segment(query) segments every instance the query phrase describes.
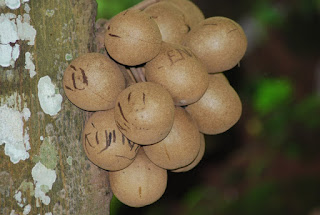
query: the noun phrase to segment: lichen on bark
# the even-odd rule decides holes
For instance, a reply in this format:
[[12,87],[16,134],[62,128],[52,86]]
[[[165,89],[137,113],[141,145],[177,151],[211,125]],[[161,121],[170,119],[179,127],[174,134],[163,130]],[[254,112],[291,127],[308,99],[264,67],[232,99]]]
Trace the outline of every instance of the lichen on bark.
[[[64,94],[62,86],[62,79],[64,71],[71,59],[85,53],[95,51],[94,38],[95,31],[94,27],[96,11],[96,4],[95,0],[64,1],[60,0],[44,1],[29,0],[28,5],[30,12],[30,22],[37,32],[34,46],[27,45],[27,41],[19,41],[21,54],[15,63],[15,67],[0,68],[0,99],[17,94],[16,103],[20,97],[21,107],[25,105],[30,109],[31,115],[28,121],[24,125],[28,130],[31,145],[30,158],[15,164],[11,163],[9,157],[4,154],[3,146],[0,146],[0,209],[0,214],[10,214],[13,210],[17,213],[22,213],[26,205],[30,204],[31,208],[30,214],[43,214],[49,212],[56,214],[109,214],[109,207],[111,196],[111,192],[108,185],[107,172],[100,169],[87,160],[81,144],[81,133],[84,123],[88,116],[87,112],[83,111],[71,104]],[[51,200],[48,206],[41,203],[37,206],[37,202],[34,196],[35,182],[31,173],[35,163],[45,159],[46,154],[51,151],[55,154],[42,162],[47,168],[55,171],[57,177],[52,186],[52,190],[45,190]],[[37,94],[37,84],[40,78],[48,75],[63,98],[62,108],[54,117],[44,113],[40,106]],[[31,52],[35,66],[36,75],[31,78],[25,66],[25,52]],[[1,9],[1,13],[14,13],[19,16],[24,13],[23,5],[14,11],[7,8]],[[23,208],[19,206],[14,196],[17,191],[21,192]],[[72,159],[72,165],[68,165],[70,156]],[[4,98],[0,106],[7,102]],[[23,111],[17,107],[18,111]]]

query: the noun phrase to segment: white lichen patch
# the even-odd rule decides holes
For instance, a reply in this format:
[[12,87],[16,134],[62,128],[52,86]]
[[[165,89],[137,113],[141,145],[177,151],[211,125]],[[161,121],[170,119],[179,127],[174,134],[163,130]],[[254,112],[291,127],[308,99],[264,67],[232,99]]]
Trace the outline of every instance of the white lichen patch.
[[9,67],[11,65],[12,53],[12,47],[10,45],[6,45],[0,44],[0,65],[3,67]]
[[10,157],[10,161],[15,164],[21,160],[25,160],[29,158],[29,153],[27,152],[31,149],[29,141],[28,128],[24,128],[24,121],[27,121],[31,114],[29,108],[24,108],[22,112],[20,112],[14,109],[8,107],[5,105],[0,107],[0,145],[5,144],[4,150],[6,155]]
[[39,162],[33,167],[32,172],[32,176],[34,180],[35,188],[35,197],[37,201],[37,207],[40,206],[40,201],[44,204],[48,206],[51,200],[50,197],[46,195],[52,188],[53,183],[56,181],[56,174],[55,170],[49,169],[44,166],[41,162]]
[[41,108],[45,113],[50,115],[53,116],[57,114],[61,109],[62,97],[59,93],[56,93],[56,89],[55,85],[52,84],[51,79],[49,76],[45,76],[41,78],[40,79],[38,83],[38,96]]
[[5,0],[5,3],[7,7],[13,10],[18,9],[20,6],[21,5],[20,0]]
[[16,20],[18,33],[20,40],[24,40],[28,41],[27,45],[34,45],[36,34],[36,30],[30,24],[30,18],[29,14],[24,14],[23,16],[19,15]]
[[30,52],[26,52],[25,55],[25,69],[29,70],[30,78],[32,78],[36,75],[35,66],[33,62],[33,58],[31,53]]
[[24,9],[26,13],[29,13],[31,9],[29,5],[27,3],[24,5]]
[[11,13],[6,13],[8,14],[0,14],[0,43],[3,44],[15,43],[19,38],[18,37],[17,27],[14,19],[16,18],[16,15]]
[[5,67],[9,67],[10,65],[14,65],[14,63],[19,56],[20,51],[19,46],[19,45],[14,43],[18,40],[18,36],[17,27],[14,21],[14,19],[17,17],[13,14],[10,13],[6,14],[0,14],[0,66]]
[[11,44],[4,44],[6,45],[0,44],[0,65],[3,67],[7,67],[11,66],[14,67],[15,63],[15,62],[18,58],[20,54],[20,49],[18,44],[14,44],[14,46],[11,46]]
[[[16,200],[18,205],[19,205],[22,209],[26,203],[27,201],[26,197],[33,197],[35,194],[34,188],[34,184],[31,182],[27,182],[27,180],[24,180],[16,191],[14,197]],[[24,208],[27,212],[28,211],[28,206],[25,206],[27,209],[25,208]],[[23,195],[28,195],[24,197],[23,196]]]
[[[8,67],[10,66],[14,67],[15,62],[18,58],[20,54],[20,47],[17,41],[21,40],[28,41],[28,45],[34,45],[36,34],[36,30],[30,24],[30,15],[27,13],[22,16],[20,15],[16,16],[15,14],[9,13],[4,14],[2,12],[0,15],[0,66],[4,67]],[[13,7],[15,4],[15,0],[5,1],[8,6],[7,1]],[[27,3],[25,7],[26,11],[30,11],[30,7],[29,10]],[[20,0],[18,1],[20,5]]]
[[12,210],[10,213],[10,215],[17,215],[19,214],[14,211],[16,210]]
[[13,47],[12,52],[12,57],[13,63],[17,60],[20,54],[20,45],[19,44],[15,44]]
[[65,60],[67,61],[71,61],[73,58],[72,54],[67,53],[65,56]]
[[14,198],[15,198],[17,202],[21,202],[22,200],[21,195],[22,197],[21,191],[16,191],[16,194],[15,192]]
[[17,202],[17,204],[21,207],[25,206],[24,205],[22,202],[22,195],[21,191],[16,191],[14,197],[14,198]]
[[30,213],[31,209],[31,205],[29,204],[25,206],[23,211],[23,215],[28,215]]
[[53,10],[48,9],[47,8],[46,13],[45,15],[49,17],[52,17],[54,15],[55,11]]

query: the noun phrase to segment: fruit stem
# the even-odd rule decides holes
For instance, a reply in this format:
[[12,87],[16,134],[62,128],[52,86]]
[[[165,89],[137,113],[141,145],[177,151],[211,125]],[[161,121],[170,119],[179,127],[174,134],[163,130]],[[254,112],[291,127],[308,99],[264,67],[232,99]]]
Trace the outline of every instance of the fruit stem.
[[145,74],[144,72],[144,68],[142,67],[130,67],[130,70],[136,81],[137,82],[146,82]]
[[130,8],[130,9],[134,9],[143,10],[149,6],[155,3],[160,2],[160,0],[145,0],[137,4]]

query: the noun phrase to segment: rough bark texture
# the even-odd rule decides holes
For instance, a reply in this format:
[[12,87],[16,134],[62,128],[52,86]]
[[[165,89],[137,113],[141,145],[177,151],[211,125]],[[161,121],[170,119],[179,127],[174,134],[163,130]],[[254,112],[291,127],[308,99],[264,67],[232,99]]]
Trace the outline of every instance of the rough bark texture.
[[[8,214],[13,213],[22,214],[28,204],[31,208],[30,214],[44,214],[50,212],[54,214],[109,214],[109,208],[111,196],[111,192],[108,185],[107,172],[99,169],[87,160],[81,144],[81,132],[88,113],[79,109],[69,102],[63,91],[62,84],[63,72],[71,60],[84,53],[94,51],[94,25],[96,9],[96,2],[92,0],[29,0],[31,23],[37,32],[34,46],[27,45],[26,41],[20,41],[20,56],[16,62],[14,68],[0,68],[0,106],[5,105],[9,96],[16,95],[16,102],[15,109],[21,112],[24,106],[30,109],[31,117],[24,123],[24,127],[28,129],[30,140],[31,150],[29,150],[30,158],[15,164],[11,162],[8,156],[4,154],[4,145],[0,146],[0,214]],[[52,168],[56,173],[57,177],[50,190],[45,193],[51,198],[50,204],[46,205],[42,203],[38,204],[34,194],[35,182],[32,176],[32,169],[41,157],[45,163],[46,156],[54,161]],[[44,113],[39,102],[37,85],[40,78],[48,75],[63,97],[62,108],[54,117]],[[31,78],[25,67],[25,55],[27,51],[32,53],[37,74]],[[0,9],[0,13],[14,13],[18,15],[24,13],[23,6],[16,10],[12,10],[8,8]],[[51,147],[51,155],[48,156],[44,150],[39,150],[46,140]],[[19,201],[14,197],[20,190],[22,198],[22,207],[18,205]],[[56,155],[52,158],[52,154]]]

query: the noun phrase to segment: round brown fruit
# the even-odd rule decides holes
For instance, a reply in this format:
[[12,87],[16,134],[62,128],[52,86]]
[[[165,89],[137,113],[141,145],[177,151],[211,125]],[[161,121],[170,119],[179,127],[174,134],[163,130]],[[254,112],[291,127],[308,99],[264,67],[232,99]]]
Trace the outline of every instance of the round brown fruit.
[[160,53],[153,59],[145,65],[146,73],[146,79],[151,82],[155,82],[160,84],[169,91],[174,101],[176,106],[184,106],[195,102],[201,98],[205,92],[208,86],[208,74],[205,66],[193,53],[190,49],[181,45],[168,43],[163,42]]
[[183,44],[191,48],[192,51],[204,62],[207,67],[209,73],[223,72],[232,68],[238,64],[243,57],[246,51],[247,45],[247,39],[245,34],[241,26],[232,20],[228,18],[222,17],[212,17],[204,20],[197,26],[190,31],[185,38]]
[[157,23],[160,30],[162,36],[162,40],[165,42],[181,44],[185,35],[190,31],[190,27],[186,24],[185,20],[184,15],[179,9],[169,2],[163,1],[164,2],[160,2],[153,4],[145,9],[144,11],[150,15],[155,21]]
[[82,109],[89,111],[107,110],[114,107],[116,98],[121,91],[125,88],[125,81],[124,77],[116,63],[109,58],[99,53],[87,53],[73,60],[64,72],[63,83],[64,90],[69,100],[75,105]]
[[140,10],[135,10],[133,9],[124,11],[118,14],[111,19],[106,31],[105,44],[107,51],[112,58],[116,61],[122,64],[130,66],[139,65],[151,60],[153,58],[159,53],[161,45],[162,39],[160,31],[155,21],[146,13]]
[[142,207],[153,203],[161,197],[165,191],[167,184],[167,170],[159,167],[152,163],[144,153],[141,147],[136,158],[132,164],[126,168],[122,170],[109,173],[110,186],[112,191],[117,198],[123,203],[129,206],[134,207]]
[[197,127],[195,123],[191,117],[184,109],[180,107],[176,107],[175,115],[175,119],[171,130],[167,137],[158,143],[146,146],[142,146],[146,154],[151,161],[160,167],[167,169],[175,169],[183,167],[191,163],[195,159],[199,152],[200,148],[200,134]]
[[130,86],[120,93],[116,101],[115,118],[116,123],[122,133],[130,140],[139,144],[146,145],[155,143],[166,137],[170,131],[174,120],[174,103],[168,91],[158,84],[149,82],[140,82]]
[[178,9],[182,11],[185,17],[185,20],[188,26],[189,25],[191,29],[192,28],[198,24],[200,22],[205,19],[204,15],[197,5],[195,5],[192,1],[186,0],[163,0],[161,1],[166,1],[171,3],[177,7]]
[[128,166],[133,162],[138,150],[140,146],[127,139],[119,130],[115,123],[114,118],[114,111],[112,108],[111,110],[95,112],[89,119],[86,123],[83,131],[82,138],[83,145],[85,152],[87,156],[93,163],[102,168],[108,170],[113,171],[120,170]]
[[242,105],[239,97],[236,91],[232,87],[226,80],[222,73],[218,73],[209,75],[209,86],[206,92],[200,100],[186,107],[186,109],[197,123],[200,132],[211,135],[220,133],[224,132],[233,126],[239,119],[241,115],[242,111]]
[[199,163],[202,159],[204,155],[205,151],[205,140],[204,135],[200,133],[200,149],[198,154],[196,158],[188,165],[184,167],[182,167],[171,171],[177,173],[182,172],[186,172],[192,169],[199,164]]

